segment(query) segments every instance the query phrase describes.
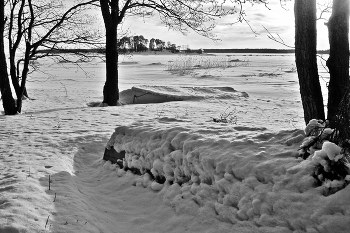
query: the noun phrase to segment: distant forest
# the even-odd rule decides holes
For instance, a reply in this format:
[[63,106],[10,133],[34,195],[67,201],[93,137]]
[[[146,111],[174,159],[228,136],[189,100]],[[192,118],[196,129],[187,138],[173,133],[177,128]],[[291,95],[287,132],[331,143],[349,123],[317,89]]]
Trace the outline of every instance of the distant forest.
[[[206,53],[263,53],[282,54],[291,53],[291,54],[295,53],[295,49],[237,49],[192,49],[188,48],[184,49],[175,45],[170,47],[165,46],[160,49],[154,48],[140,47],[137,50],[133,49],[120,48],[119,51],[121,53],[137,52],[154,51],[160,51],[167,50],[176,53],[182,52],[189,53],[199,53],[197,54]],[[37,53],[48,53],[46,52],[55,53],[100,53],[105,54],[105,48],[98,48],[96,49],[76,49],[54,50],[41,50]],[[329,54],[329,50],[318,50],[317,53],[320,54]]]
[[[143,52],[148,51],[162,51],[166,50],[175,53],[183,52],[186,53],[224,53],[271,53],[275,54],[282,53],[295,53],[294,49],[256,49],[247,49],[249,48],[241,49],[190,49],[188,45],[181,45],[179,46],[171,42],[170,41],[166,42],[160,39],[151,38],[150,40],[141,35],[137,36],[125,36],[119,39],[118,40],[118,49],[119,53]],[[46,52],[55,53],[105,53],[105,48],[98,48],[96,49],[76,49],[54,50],[45,50],[37,51],[40,53],[48,53]],[[329,50],[320,50],[316,52],[319,54],[329,54]]]
[[[125,36],[119,39],[117,44],[119,53],[141,52],[150,51],[162,51],[166,50],[175,53],[181,52],[190,53],[201,53],[204,51],[201,49],[190,49],[188,45],[177,45],[171,42],[170,41],[166,42],[160,39],[156,39],[154,38],[150,39],[150,40],[141,35],[137,36]],[[93,49],[75,49],[53,50],[47,49],[38,51],[38,53],[48,53],[46,52],[55,53],[105,53],[105,48],[95,48]]]

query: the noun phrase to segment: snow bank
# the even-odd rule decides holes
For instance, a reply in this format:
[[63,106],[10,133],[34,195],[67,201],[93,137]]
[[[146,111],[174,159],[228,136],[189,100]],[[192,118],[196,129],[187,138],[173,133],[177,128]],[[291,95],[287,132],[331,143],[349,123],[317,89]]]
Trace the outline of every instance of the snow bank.
[[136,103],[142,104],[149,103],[159,103],[173,101],[194,100],[215,98],[218,99],[236,99],[241,97],[246,98],[249,96],[246,92],[237,92],[234,88],[230,87],[188,87],[162,86],[157,86],[141,85],[139,86],[135,86],[130,89],[125,90],[120,93],[120,98],[121,102],[125,104]]
[[[155,191],[161,190],[164,194],[164,200],[174,206],[177,211],[182,212],[186,201],[194,202],[198,208],[198,214],[202,211],[212,211],[222,220],[232,223],[237,228],[249,226],[249,229],[264,230],[271,232],[327,232],[336,225],[333,221],[325,221],[326,216],[341,215],[349,217],[350,213],[350,205],[343,205],[341,200],[331,197],[327,198],[323,196],[321,188],[315,188],[315,180],[311,175],[315,165],[312,161],[303,161],[297,158],[298,154],[296,146],[292,141],[302,137],[299,130],[289,134],[282,132],[264,141],[241,141],[213,140],[194,134],[183,128],[160,130],[149,128],[127,127],[117,127],[107,144],[107,149],[113,146],[118,152],[125,151],[126,155],[124,166],[138,168],[144,175],[135,180],[135,185],[149,187]],[[337,225],[338,232],[345,232],[350,225],[350,218],[339,218],[340,225]],[[341,191],[336,195],[343,195],[350,192],[349,188]],[[333,203],[321,207],[319,203]],[[283,153],[276,148],[285,148]],[[335,205],[337,210],[331,210]],[[152,181],[152,176],[157,181]],[[274,154],[276,150],[280,152]]]

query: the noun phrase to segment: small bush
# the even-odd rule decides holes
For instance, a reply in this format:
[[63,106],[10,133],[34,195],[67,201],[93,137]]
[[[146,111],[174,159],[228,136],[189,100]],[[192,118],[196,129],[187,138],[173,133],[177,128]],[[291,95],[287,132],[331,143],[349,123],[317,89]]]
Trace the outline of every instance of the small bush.
[[350,182],[350,141],[346,140],[339,146],[332,142],[332,139],[336,137],[338,131],[328,127],[328,122],[313,119],[308,124],[305,129],[306,138],[305,138],[300,147],[300,156],[306,159],[310,158],[315,163],[315,167],[311,175],[315,178],[317,186],[324,186],[324,195],[330,195],[347,186]]
[[222,68],[237,67],[248,66],[250,65],[249,61],[243,60],[245,61],[237,60],[230,60],[226,57],[220,56],[180,56],[176,59],[168,62],[167,69],[169,72],[179,74],[181,75],[190,74],[196,69],[203,69]]

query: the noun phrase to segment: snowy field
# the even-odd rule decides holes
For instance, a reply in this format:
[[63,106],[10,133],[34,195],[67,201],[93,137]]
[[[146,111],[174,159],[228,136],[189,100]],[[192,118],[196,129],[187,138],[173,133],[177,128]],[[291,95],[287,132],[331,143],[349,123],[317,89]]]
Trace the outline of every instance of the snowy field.
[[[176,55],[138,55],[120,58],[120,80],[121,100],[125,103],[145,103],[157,100],[179,100],[170,102],[129,105],[114,107],[87,107],[102,100],[102,90],[104,82],[104,63],[100,61],[76,65],[46,61],[37,64],[40,70],[31,74],[28,84],[28,93],[32,99],[23,101],[23,114],[12,116],[0,115],[0,233],[63,232],[73,233],[88,232],[94,233],[189,232],[260,232],[306,232],[310,233],[347,232],[350,227],[350,186],[332,195],[325,197],[323,187],[314,187],[314,179],[310,176],[314,163],[297,158],[300,144],[304,137],[304,127],[303,116],[293,54],[224,54],[215,56],[200,56],[203,61],[222,59],[228,64],[224,67],[204,69],[205,64],[191,71],[177,70],[167,71],[172,65],[187,57]],[[165,183],[152,181],[150,174],[140,176],[122,170],[102,159],[105,148],[113,145],[119,151],[125,151],[128,164],[141,169],[146,169],[167,179]],[[322,89],[326,87],[327,76],[320,63]],[[230,112],[229,122],[214,122],[213,118],[217,119]],[[135,100],[131,94],[139,95]]]

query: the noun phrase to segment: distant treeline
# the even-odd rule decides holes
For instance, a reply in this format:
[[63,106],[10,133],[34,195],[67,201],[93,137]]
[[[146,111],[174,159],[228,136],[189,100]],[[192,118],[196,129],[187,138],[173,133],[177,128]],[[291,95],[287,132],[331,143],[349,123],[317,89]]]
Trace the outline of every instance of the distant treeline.
[[[296,51],[293,49],[204,49],[203,53],[278,53],[293,53]],[[106,49],[102,48],[98,48],[100,49],[76,49],[56,50],[41,50],[37,52],[40,53],[49,53],[47,52],[54,53],[76,53],[74,54],[81,53],[100,53],[104,54]],[[186,49],[185,52],[188,53],[200,53],[203,51],[199,50],[194,50]],[[316,52],[319,54],[329,54],[329,50],[320,50]],[[124,53],[122,52],[126,52],[122,50],[118,52]]]
[[[296,51],[293,49],[204,49],[204,52],[207,53],[293,53]],[[329,50],[320,50],[316,52],[319,54],[329,54]]]
[[[105,49],[103,48],[99,48],[101,49],[74,49],[56,50],[58,49],[53,50],[47,49],[43,50],[39,50],[36,52],[41,53],[62,54],[68,53],[73,54],[95,53],[99,53],[103,54],[105,53]],[[158,51],[156,50],[152,50],[148,49],[136,51],[131,50],[119,49],[119,53],[124,54],[122,53],[135,52],[155,51]],[[196,53],[201,54],[203,51],[200,49],[193,50],[191,49],[187,49],[182,52],[187,53]],[[178,53],[181,51],[176,49],[174,50],[169,50],[172,51],[174,53]],[[165,49],[168,50],[170,49]]]

